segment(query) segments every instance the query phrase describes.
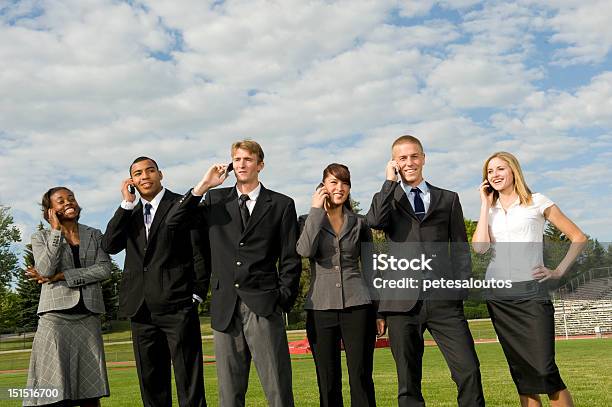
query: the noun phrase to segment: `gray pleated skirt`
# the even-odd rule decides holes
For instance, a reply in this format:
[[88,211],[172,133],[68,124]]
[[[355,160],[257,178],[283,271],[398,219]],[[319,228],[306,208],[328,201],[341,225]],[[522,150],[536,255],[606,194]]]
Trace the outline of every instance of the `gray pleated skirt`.
[[40,390],[45,389],[43,397],[24,398],[23,406],[39,406],[67,400],[79,400],[109,396],[109,389],[101,330],[101,324],[99,315],[91,314],[74,314],[50,312],[41,315],[33,343],[27,384],[27,388]]

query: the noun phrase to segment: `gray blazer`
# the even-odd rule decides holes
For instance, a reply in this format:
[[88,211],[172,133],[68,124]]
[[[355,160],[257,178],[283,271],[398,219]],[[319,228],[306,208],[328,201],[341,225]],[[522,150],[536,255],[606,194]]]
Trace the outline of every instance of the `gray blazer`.
[[92,313],[101,313],[105,311],[100,281],[110,278],[111,268],[110,257],[101,248],[101,231],[79,223],[79,231],[80,243],[79,252],[81,268],[75,268],[72,251],[59,230],[40,230],[32,235],[32,247],[36,269],[42,276],[50,277],[59,272],[63,272],[66,280],[42,284],[38,310],[38,314],[50,311],[55,311],[69,309],[77,305],[82,291],[84,304]]
[[344,209],[344,223],[339,235],[337,237],[327,218],[325,210],[318,208],[311,208],[310,212],[306,219],[302,216],[300,220],[303,224],[303,229],[297,244],[297,252],[301,255],[309,258],[311,267],[311,282],[304,308],[318,310],[343,309],[349,307],[371,303],[368,287],[360,268],[361,242],[372,242],[371,231],[364,218]]

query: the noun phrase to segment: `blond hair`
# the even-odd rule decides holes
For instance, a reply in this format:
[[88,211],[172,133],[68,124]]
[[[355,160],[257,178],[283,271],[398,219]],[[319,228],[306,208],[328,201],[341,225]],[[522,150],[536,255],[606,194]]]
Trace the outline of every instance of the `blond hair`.
[[[532,202],[532,193],[530,189],[526,184],[520,164],[517,158],[512,153],[501,151],[493,154],[485,161],[483,168],[483,181],[488,180],[488,166],[490,161],[494,158],[498,158],[506,162],[512,171],[514,179],[514,190],[519,197],[520,203],[522,205],[530,205]],[[493,196],[493,204],[495,204],[499,197],[499,192],[494,189]]]
[[248,151],[253,154],[257,155],[258,159],[258,162],[263,162],[264,158],[264,153],[262,148],[259,143],[253,140],[246,139],[234,142],[231,147],[231,155],[233,155],[237,149],[243,149]]
[[419,139],[413,136],[409,135],[402,135],[395,140],[392,145],[392,151],[395,146],[402,144],[416,144],[419,148],[422,154],[424,151],[422,144]]

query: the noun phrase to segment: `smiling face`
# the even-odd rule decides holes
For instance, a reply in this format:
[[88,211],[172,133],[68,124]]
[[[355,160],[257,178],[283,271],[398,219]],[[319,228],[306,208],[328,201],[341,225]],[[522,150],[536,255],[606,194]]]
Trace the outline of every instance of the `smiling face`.
[[509,188],[514,188],[514,176],[512,170],[506,161],[498,157],[494,157],[489,162],[487,166],[487,179],[490,185],[497,191],[503,191]]
[[258,181],[258,174],[263,169],[264,165],[263,161],[259,161],[259,158],[257,154],[242,148],[236,148],[232,153],[232,157],[233,169],[238,183],[248,185],[256,184]]
[[330,174],[325,179],[323,183],[330,196],[329,200],[332,206],[340,206],[344,204],[347,200],[349,196],[350,190],[350,184],[341,180]]
[[149,201],[153,199],[162,189],[161,181],[163,178],[163,174],[158,169],[154,162],[148,159],[134,163],[131,168],[131,177],[134,185],[143,198]]
[[74,221],[78,220],[81,210],[72,192],[66,189],[60,189],[51,194],[49,198],[50,208],[55,211],[60,222],[65,221]]
[[400,168],[399,173],[404,183],[415,187],[423,181],[422,169],[425,164],[425,155],[418,144],[407,142],[395,145],[392,150],[393,160],[397,162]]

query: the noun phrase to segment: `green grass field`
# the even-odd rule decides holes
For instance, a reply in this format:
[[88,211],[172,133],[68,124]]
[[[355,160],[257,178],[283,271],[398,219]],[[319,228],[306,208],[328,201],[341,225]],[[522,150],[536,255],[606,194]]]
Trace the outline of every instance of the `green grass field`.
[[[609,368],[612,364],[612,340],[608,339],[557,341],[557,361],[564,380],[573,394],[576,406],[612,406],[612,393],[610,388],[612,381],[612,373]],[[518,402],[503,354],[498,343],[484,343],[476,346],[480,361],[487,406],[517,406]],[[429,406],[456,406],[456,391],[443,358],[437,347],[428,346],[424,356],[423,388],[424,396]],[[132,362],[124,366],[110,365],[108,369],[112,396],[102,400],[102,406],[141,406],[137,376]],[[315,371],[311,355],[295,355],[292,360],[294,391],[297,406],[319,406]],[[376,349],[374,376],[378,406],[395,406],[397,385],[394,362],[389,349]],[[0,370],[22,369],[15,373],[0,373],[0,388],[15,387],[21,388],[25,385],[29,352],[0,354]],[[206,363],[204,370],[207,402],[211,406],[217,406],[217,383],[214,363]],[[253,366],[247,400],[247,406],[267,406],[265,399]],[[132,360],[133,356],[130,345],[106,345],[106,353],[108,362]],[[489,321],[476,321],[472,327],[475,337],[481,338],[494,337]],[[204,355],[213,355],[212,340],[203,340]],[[343,387],[346,405],[349,405],[348,378],[345,369]],[[0,400],[0,406],[21,406],[20,400]],[[303,339],[304,333],[289,333],[289,340]]]

